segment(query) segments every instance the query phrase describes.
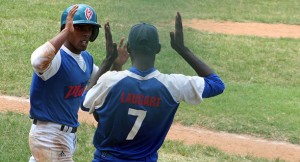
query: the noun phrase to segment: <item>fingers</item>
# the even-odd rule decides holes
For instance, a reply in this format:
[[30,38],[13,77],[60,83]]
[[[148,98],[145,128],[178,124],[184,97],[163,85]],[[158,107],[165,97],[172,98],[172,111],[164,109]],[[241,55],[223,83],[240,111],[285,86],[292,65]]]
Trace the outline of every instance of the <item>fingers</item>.
[[113,52],[112,53],[115,60],[118,56],[117,44],[115,43],[113,43]]
[[72,32],[73,30],[74,32],[73,22],[74,16],[78,9],[78,5],[77,4],[73,7],[72,8],[69,12],[67,17],[66,20],[65,28]]
[[176,47],[175,46],[175,36],[174,32],[170,32],[170,43],[172,48]]
[[113,47],[114,51],[117,51],[117,44],[115,43],[113,43]]
[[78,9],[78,5],[76,4],[69,12],[67,18],[68,20],[72,20],[73,21],[74,16]]
[[182,32],[182,27],[183,29],[182,25],[182,21],[181,16],[179,12],[178,11],[175,19],[175,32]]
[[128,54],[127,51],[127,44],[128,44],[127,42],[124,46],[124,50],[126,51],[126,54]]
[[172,41],[174,38],[174,32],[170,32],[170,37]]
[[122,37],[119,44],[118,48],[121,48],[123,45],[124,39],[126,38]]
[[69,16],[71,14],[73,17],[74,15],[77,11],[79,6],[76,4],[69,12]]
[[109,22],[108,21],[105,25],[105,32],[106,44],[112,44],[113,42],[111,33],[110,28]]
[[118,54],[122,56],[120,57],[127,57],[128,55],[127,46],[127,42],[123,47],[119,47],[118,50]]
[[170,37],[171,43],[174,42],[175,37],[174,34],[175,36],[174,32],[170,32]]
[[182,20],[181,16],[179,12],[178,11],[175,19],[175,31],[173,37],[173,43],[177,44],[177,46],[182,47],[184,46],[183,30],[182,24]]

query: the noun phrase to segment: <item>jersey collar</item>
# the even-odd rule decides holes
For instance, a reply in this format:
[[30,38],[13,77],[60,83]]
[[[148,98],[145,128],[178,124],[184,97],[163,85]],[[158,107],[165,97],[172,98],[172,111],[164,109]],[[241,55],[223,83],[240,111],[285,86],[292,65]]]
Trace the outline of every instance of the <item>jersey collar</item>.
[[154,67],[144,71],[142,71],[133,66],[129,69],[129,71],[138,75],[144,77],[153,72],[156,70]]

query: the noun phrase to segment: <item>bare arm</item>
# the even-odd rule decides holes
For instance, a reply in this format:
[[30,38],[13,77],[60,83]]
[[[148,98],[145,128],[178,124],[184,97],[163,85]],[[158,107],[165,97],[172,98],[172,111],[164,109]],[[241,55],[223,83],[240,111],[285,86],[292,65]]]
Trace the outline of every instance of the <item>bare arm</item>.
[[113,42],[111,33],[109,24],[108,21],[105,25],[105,29],[106,47],[106,58],[104,59],[99,67],[99,69],[95,76],[96,77],[91,78],[90,83],[90,87],[92,87],[96,84],[99,77],[109,70],[110,70],[111,67],[113,63],[118,56],[118,52],[116,43]]
[[199,76],[204,77],[214,73],[212,69],[197,57],[186,47],[184,45],[183,30],[182,25],[182,21],[181,16],[179,12],[178,11],[175,20],[175,32],[170,32],[171,44],[172,48],[185,59],[185,60],[196,72]]
[[205,85],[202,95],[203,98],[207,98],[215,96],[220,94],[224,92],[225,86],[223,82],[220,77],[216,74],[214,72],[212,69],[197,57],[186,47],[184,45],[183,33],[182,26],[182,22],[180,13],[178,12],[175,19],[175,32],[170,32],[171,44],[172,48],[177,51],[177,53],[181,55],[186,61],[196,72],[200,77],[204,77]]
[[78,9],[78,5],[75,5],[70,11],[67,17],[67,21],[66,26],[60,33],[33,52],[31,59],[32,65],[34,69],[40,73],[43,73],[48,68],[56,54],[63,44],[66,41],[69,34],[74,31],[73,22],[73,20],[74,16]]
[[74,16],[78,9],[78,5],[75,5],[70,11],[66,19],[67,22],[66,23],[65,27],[56,37],[52,38],[49,42],[55,47],[56,51],[57,52],[61,47],[67,39],[69,34],[73,32],[74,32],[73,21]]

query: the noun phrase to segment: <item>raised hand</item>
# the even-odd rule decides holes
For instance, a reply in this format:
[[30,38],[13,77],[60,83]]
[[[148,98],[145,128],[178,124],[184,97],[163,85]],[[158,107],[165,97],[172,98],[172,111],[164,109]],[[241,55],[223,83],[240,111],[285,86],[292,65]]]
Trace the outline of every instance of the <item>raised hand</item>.
[[[53,46],[55,48],[54,52],[53,57],[65,42],[67,39],[70,33],[74,32],[74,28],[73,23],[74,16],[78,9],[78,5],[75,5],[69,12],[67,17],[66,19],[66,23],[63,30],[60,33],[50,40],[49,41]],[[54,58],[49,59],[51,60]]]
[[75,31],[74,30],[73,23],[74,16],[78,9],[78,5],[76,4],[69,12],[67,17],[66,20],[65,29],[71,32]]
[[112,35],[110,29],[109,23],[108,21],[105,25],[105,30],[106,46],[106,58],[110,60],[110,61],[114,61],[118,56],[118,52],[116,43],[114,43],[112,39]]
[[185,48],[183,34],[182,21],[181,16],[179,12],[178,11],[175,20],[175,32],[170,32],[171,44],[172,48],[177,51],[177,53],[181,55],[185,60],[196,72],[199,76],[204,77],[214,73],[210,68],[209,66],[208,66],[201,60],[196,56],[195,56],[193,52],[191,51],[186,47]]
[[124,40],[126,38],[122,37],[118,46],[118,56],[115,60],[113,64],[112,70],[116,70],[118,71],[122,70],[122,66],[125,64],[129,57],[129,55],[127,51],[127,43],[124,45],[123,46]]
[[175,32],[170,32],[171,44],[172,48],[178,52],[180,52],[185,48],[184,43],[183,31],[182,22],[181,16],[179,12],[177,12],[177,14],[175,18]]
[[88,84],[87,90],[88,90],[97,83],[97,81],[101,75],[102,75],[110,69],[115,60],[118,56],[118,52],[116,43],[114,43],[112,39],[112,35],[110,29],[109,23],[107,22],[104,26],[105,30],[106,48],[106,57],[103,61],[99,67],[99,69],[95,76],[96,77],[91,78],[90,81],[89,86]]

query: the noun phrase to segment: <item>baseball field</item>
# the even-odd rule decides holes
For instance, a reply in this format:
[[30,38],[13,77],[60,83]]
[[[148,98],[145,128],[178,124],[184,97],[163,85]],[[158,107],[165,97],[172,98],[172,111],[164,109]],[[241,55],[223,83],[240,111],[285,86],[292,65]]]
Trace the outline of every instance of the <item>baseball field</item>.
[[[199,143],[189,144],[176,140],[167,139],[160,151],[159,161],[291,161],[300,162],[300,71],[300,50],[299,46],[300,4],[299,0],[250,0],[185,0],[91,0],[86,3],[94,7],[101,25],[109,20],[114,40],[118,42],[122,36],[127,36],[130,28],[133,24],[141,22],[148,22],[158,27],[162,49],[156,60],[156,67],[163,73],[180,73],[190,75],[197,75],[192,69],[170,46],[169,32],[174,30],[174,18],[177,11],[181,13],[183,21],[185,44],[219,74],[226,84],[226,90],[222,95],[206,100],[200,105],[189,105],[182,103],[175,117],[175,122],[188,127],[199,128],[216,132],[224,132],[257,138],[273,142],[283,142],[291,145],[299,152],[294,156],[285,157],[290,152],[284,152],[269,158],[249,153],[229,153],[214,146],[210,146]],[[0,63],[0,95],[28,98],[33,70],[30,64],[30,57],[33,50],[54,36],[59,32],[61,12],[70,4],[84,3],[81,1],[31,0],[0,0],[0,48],[1,52]],[[0,111],[0,161],[28,161],[30,154],[28,144],[28,134],[31,122],[27,113],[12,111],[17,101],[13,100],[11,104],[0,105],[8,111]],[[92,145],[92,139],[95,129],[93,125],[82,122],[78,134],[78,146],[73,160],[81,162],[91,161],[94,149]],[[104,30],[100,29],[100,33],[97,40],[89,45],[88,50],[93,54],[96,63],[100,63],[104,57],[105,51],[105,43]],[[130,61],[123,67],[130,68]],[[259,152],[268,152],[267,148]],[[26,103],[23,108],[26,112]]]

